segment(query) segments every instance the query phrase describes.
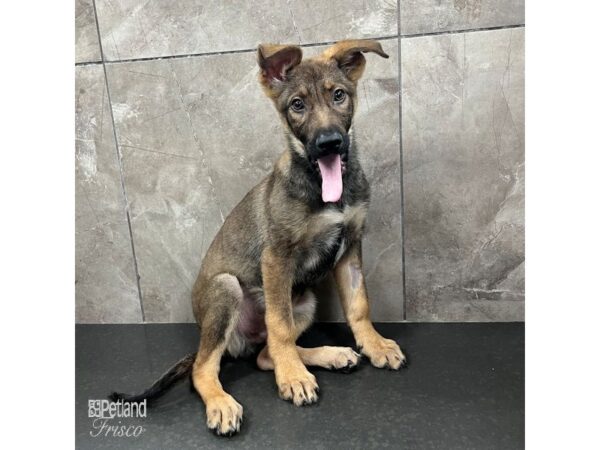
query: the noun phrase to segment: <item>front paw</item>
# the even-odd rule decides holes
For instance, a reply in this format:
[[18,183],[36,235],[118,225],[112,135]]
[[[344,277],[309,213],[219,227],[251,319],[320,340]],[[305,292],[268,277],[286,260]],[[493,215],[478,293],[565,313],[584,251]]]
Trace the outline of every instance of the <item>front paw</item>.
[[386,368],[394,370],[397,370],[406,365],[406,358],[399,346],[395,341],[381,337],[362,344],[361,353],[367,356],[370,360],[372,365],[378,368]]
[[318,387],[315,376],[304,367],[287,372],[277,377],[277,381],[279,392],[279,396],[283,399],[293,402],[297,406],[301,406],[316,403],[318,399]]
[[225,394],[211,399],[207,401],[206,406],[207,425],[209,429],[213,431],[216,435],[229,437],[239,432],[242,422],[243,412],[243,408],[230,394]]

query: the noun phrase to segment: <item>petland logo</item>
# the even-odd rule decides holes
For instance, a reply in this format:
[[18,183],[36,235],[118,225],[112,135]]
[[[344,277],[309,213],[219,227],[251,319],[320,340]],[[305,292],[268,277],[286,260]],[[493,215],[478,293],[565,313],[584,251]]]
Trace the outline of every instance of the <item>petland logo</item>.
[[125,403],[121,400],[114,402],[107,400],[88,400],[88,417],[94,419],[92,423],[92,429],[89,436],[96,437],[102,436],[111,437],[132,437],[137,438],[146,430],[143,426],[129,423],[121,419],[146,418],[147,409],[146,400],[136,403]]

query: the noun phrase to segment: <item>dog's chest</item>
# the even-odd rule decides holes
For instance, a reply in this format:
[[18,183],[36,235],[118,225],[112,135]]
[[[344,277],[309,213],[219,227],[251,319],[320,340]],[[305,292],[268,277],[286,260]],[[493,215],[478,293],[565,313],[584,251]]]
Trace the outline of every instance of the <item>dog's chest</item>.
[[334,266],[342,255],[346,246],[345,228],[341,225],[330,229],[313,239],[310,246],[301,251],[297,263],[298,271],[302,278],[318,278]]
[[326,210],[322,213],[313,217],[310,222],[308,228],[309,237],[298,254],[296,262],[296,284],[310,285],[324,277],[338,262],[348,247],[348,227],[362,226],[362,222],[356,223],[357,219],[363,220],[362,216],[357,218],[356,208],[347,207],[343,210]]

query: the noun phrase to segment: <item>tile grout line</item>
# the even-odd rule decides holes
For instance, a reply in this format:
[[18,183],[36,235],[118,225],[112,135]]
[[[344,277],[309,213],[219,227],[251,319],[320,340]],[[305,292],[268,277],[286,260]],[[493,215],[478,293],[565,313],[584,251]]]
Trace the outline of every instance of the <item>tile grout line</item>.
[[520,28],[524,28],[526,24],[515,24],[511,25],[507,25],[487,27],[473,28],[469,29],[451,30],[435,32],[416,33],[401,35],[403,34],[399,34],[401,39],[409,39],[423,37],[444,35],[461,34],[475,32],[493,31],[507,29]]
[[102,64],[102,61],[85,61],[83,62],[77,62],[75,63],[75,67],[82,67],[87,66],[98,65]]
[[104,74],[104,78],[108,101],[109,108],[113,131],[113,136],[115,143],[116,153],[120,176],[121,187],[125,202],[125,209],[130,240],[134,266],[142,319],[142,323],[145,323],[145,313],[143,303],[139,272],[132,230],[129,203],[126,190],[123,170],[121,149],[118,142],[110,93],[105,59],[100,31],[96,5],[96,0],[92,0],[96,25],[96,30],[98,35],[101,58],[101,62]]
[[[213,56],[250,53],[256,51],[256,48],[246,48],[244,49],[239,49],[208,52],[192,53],[172,55],[132,58],[113,60],[109,60],[95,61],[76,62],[74,66],[82,66],[104,64],[115,64],[176,59],[181,59],[194,57]],[[399,30],[400,26],[398,24],[398,34],[388,36],[372,37],[365,38],[375,40],[408,39],[423,37],[488,31],[517,28],[523,28],[526,24],[515,24],[513,25],[498,26],[444,31],[409,34],[402,35]],[[307,48],[333,44],[338,41],[326,41],[314,43],[298,44],[300,47]],[[400,17],[400,10],[398,9],[398,17]],[[99,27],[97,23],[98,33]]]
[[[256,51],[256,47],[246,48],[240,49],[205,52],[182,54],[151,57],[131,58],[105,61],[108,64],[115,64],[135,62],[154,61],[189,58],[193,57],[216,56],[234,54],[252,53]],[[308,48],[326,45],[332,45],[338,41],[324,41],[324,42],[297,44],[300,48]],[[368,39],[379,40],[386,40],[397,39],[397,35],[374,37]]]
[[402,320],[406,321],[407,317],[406,310],[407,297],[406,292],[406,276],[405,253],[405,219],[404,184],[404,175],[403,152],[402,137],[403,139],[402,128],[402,55],[401,15],[400,0],[397,0],[397,11],[398,57],[398,77],[399,93],[398,97],[399,113],[398,123],[399,125],[399,157],[400,179],[400,209],[401,231],[401,252],[402,274],[402,290],[403,294],[402,311]]

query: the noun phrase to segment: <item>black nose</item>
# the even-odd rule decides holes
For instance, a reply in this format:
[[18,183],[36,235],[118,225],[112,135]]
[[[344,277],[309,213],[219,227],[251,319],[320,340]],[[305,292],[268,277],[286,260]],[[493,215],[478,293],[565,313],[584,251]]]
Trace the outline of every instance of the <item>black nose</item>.
[[339,132],[335,131],[331,132],[322,133],[318,136],[315,142],[316,147],[321,153],[332,152],[338,151],[343,142],[342,136]]

